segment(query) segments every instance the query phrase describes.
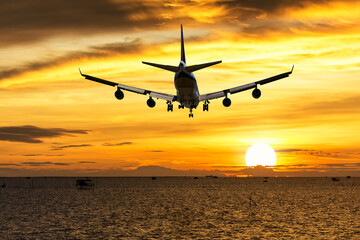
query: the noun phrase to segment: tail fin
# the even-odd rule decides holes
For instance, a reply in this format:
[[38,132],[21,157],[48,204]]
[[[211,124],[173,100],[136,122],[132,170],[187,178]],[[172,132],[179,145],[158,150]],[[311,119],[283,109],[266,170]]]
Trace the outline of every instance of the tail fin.
[[183,31],[183,27],[181,24],[181,62],[182,60],[185,64],[186,63],[185,54],[184,44]]

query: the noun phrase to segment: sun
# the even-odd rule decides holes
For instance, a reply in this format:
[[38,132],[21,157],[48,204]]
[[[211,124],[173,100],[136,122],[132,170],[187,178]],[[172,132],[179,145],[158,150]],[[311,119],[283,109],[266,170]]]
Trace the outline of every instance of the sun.
[[255,166],[259,165],[266,166],[274,166],[276,163],[276,156],[275,152],[273,148],[267,144],[261,143],[257,143],[248,148],[248,149],[245,156],[246,165],[249,166]]

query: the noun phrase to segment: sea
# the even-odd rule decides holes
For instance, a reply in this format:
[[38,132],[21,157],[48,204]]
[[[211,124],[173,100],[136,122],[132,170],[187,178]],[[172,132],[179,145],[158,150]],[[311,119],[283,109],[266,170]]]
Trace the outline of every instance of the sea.
[[239,178],[189,177],[97,178],[89,178],[85,179],[89,186],[76,186],[84,178],[62,177],[25,177],[23,178],[0,178],[0,239],[209,239],[360,239],[360,178],[351,177],[347,178],[262,178],[258,177]]

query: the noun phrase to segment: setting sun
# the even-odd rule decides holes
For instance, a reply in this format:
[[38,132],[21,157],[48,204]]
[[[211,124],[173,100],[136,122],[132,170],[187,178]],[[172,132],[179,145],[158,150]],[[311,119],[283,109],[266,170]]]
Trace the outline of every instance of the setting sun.
[[275,152],[272,147],[267,144],[261,143],[257,143],[253,145],[247,150],[245,157],[247,167],[260,165],[265,166],[274,166],[276,163],[276,156]]

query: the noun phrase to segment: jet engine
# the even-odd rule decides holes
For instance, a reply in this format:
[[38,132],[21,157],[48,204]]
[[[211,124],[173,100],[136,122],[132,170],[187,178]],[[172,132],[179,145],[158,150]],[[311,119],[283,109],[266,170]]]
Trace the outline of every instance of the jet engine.
[[119,100],[121,100],[125,97],[124,96],[123,90],[122,92],[119,88],[115,93],[115,97]]
[[151,97],[147,100],[147,105],[151,108],[155,107],[156,103]]
[[260,98],[261,94],[261,91],[259,89],[255,88],[252,92],[252,96],[256,99]]
[[229,107],[231,104],[231,100],[227,97],[223,100],[223,104],[225,107]]

